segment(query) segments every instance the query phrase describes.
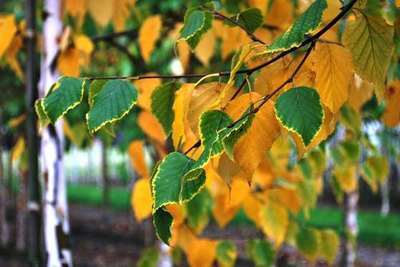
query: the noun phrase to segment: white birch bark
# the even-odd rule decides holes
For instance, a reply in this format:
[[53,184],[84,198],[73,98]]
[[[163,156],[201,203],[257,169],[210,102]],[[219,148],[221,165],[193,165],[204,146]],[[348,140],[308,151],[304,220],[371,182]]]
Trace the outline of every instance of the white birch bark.
[[[71,252],[68,245],[69,235],[68,207],[66,196],[66,184],[64,172],[63,155],[63,123],[60,119],[54,126],[50,126],[43,130],[41,146],[41,166],[44,177],[44,201],[43,205],[45,245],[47,260],[46,266],[51,267],[72,266],[72,261]],[[62,33],[61,6],[61,0],[44,0],[44,9],[46,16],[43,26],[43,56],[41,64],[41,75],[39,85],[39,94],[42,98],[59,76],[56,70],[51,68],[59,49],[58,40]]]

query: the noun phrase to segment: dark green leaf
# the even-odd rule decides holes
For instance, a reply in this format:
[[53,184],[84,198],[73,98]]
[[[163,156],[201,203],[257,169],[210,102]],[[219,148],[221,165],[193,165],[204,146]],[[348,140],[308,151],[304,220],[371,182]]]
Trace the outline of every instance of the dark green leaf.
[[253,260],[256,267],[269,267],[273,266],[274,263],[275,253],[270,243],[265,240],[256,239],[254,240],[249,240],[247,244],[246,245],[246,251],[248,256]]
[[237,254],[237,250],[235,244],[231,241],[229,240],[219,241],[216,250],[216,255],[218,263],[222,266],[234,266],[236,260]]
[[327,0],[317,0],[312,4],[311,4],[307,10],[300,16],[286,32],[275,40],[267,49],[268,52],[276,52],[290,49],[290,48],[299,46],[305,38],[306,35],[311,33],[317,29],[320,24],[324,10],[327,8]]
[[87,115],[87,121],[90,132],[94,133],[106,125],[119,120],[125,116],[133,107],[136,103],[137,97],[137,91],[131,82],[124,80],[109,80],[104,84],[102,89],[93,97],[93,105]]
[[303,142],[306,146],[311,143],[312,140],[320,129],[322,124],[324,114],[319,95],[315,89],[304,87],[296,87],[298,88],[293,88],[285,92],[279,96],[275,104],[275,110],[277,118],[285,128],[300,135]]
[[165,211],[161,208],[156,210],[153,214],[153,223],[155,227],[157,236],[164,242],[168,245],[171,237],[171,230],[173,219],[173,217],[166,211]]
[[[233,20],[242,26],[248,31],[253,33],[253,32],[263,24],[264,20],[263,16],[261,12],[258,8],[250,8],[244,11],[243,11],[235,16],[231,17],[232,21]],[[232,23],[228,22],[226,23],[231,26],[236,26]]]
[[202,35],[210,29],[212,25],[212,14],[209,12],[195,8],[187,10],[184,20],[184,25],[180,32],[180,36],[187,41],[191,48],[194,49],[197,45],[200,40]]
[[68,77],[61,77],[55,84],[41,103],[44,112],[52,123],[55,123],[57,119],[63,116],[70,110],[77,106],[82,100],[84,94],[84,90],[85,82],[83,79]]
[[152,94],[151,99],[152,100],[151,105],[152,112],[161,124],[167,136],[170,134],[174,117],[173,105],[175,97],[175,92],[180,88],[180,84],[175,82],[171,82],[160,86],[155,89]]

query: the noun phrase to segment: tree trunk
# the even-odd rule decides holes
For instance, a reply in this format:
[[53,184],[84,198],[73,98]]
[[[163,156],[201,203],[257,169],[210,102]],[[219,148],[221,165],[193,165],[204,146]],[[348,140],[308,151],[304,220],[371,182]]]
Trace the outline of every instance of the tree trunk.
[[389,174],[387,178],[381,185],[381,202],[382,200],[381,207],[381,215],[385,217],[389,214],[390,210],[390,191],[389,187],[390,179],[391,175]]
[[107,146],[106,141],[102,141],[101,144],[101,169],[102,183],[103,205],[106,205],[110,203],[110,182],[108,174],[109,173],[108,168],[108,167]]
[[[7,212],[7,204],[8,200],[7,191],[7,186],[6,179],[3,166],[3,152],[2,148],[3,142],[2,130],[0,127],[0,236],[1,234],[0,239],[1,246],[7,247],[10,238],[9,227],[6,216]],[[0,125],[2,125],[2,118],[1,109],[0,112]]]
[[345,195],[344,212],[344,248],[342,260],[342,267],[353,267],[355,262],[356,256],[356,249],[358,229],[357,211],[358,205],[359,194],[357,190],[352,192]]
[[[69,235],[68,208],[66,194],[66,184],[64,172],[63,157],[64,138],[63,133],[63,123],[61,119],[53,126],[51,125],[43,130],[41,148],[41,156],[42,170],[45,182],[44,189],[44,229],[46,253],[46,266],[51,267],[72,266],[72,259],[69,241]],[[57,79],[59,76],[55,68],[55,61],[59,51],[58,40],[62,33],[61,6],[61,0],[44,0],[44,13],[46,16],[43,26],[43,54],[41,69],[41,77],[39,86],[40,90],[40,96],[44,96],[46,92]]]
[[27,172],[22,172],[17,195],[16,208],[16,246],[17,250],[21,251],[25,251],[26,247],[26,241],[27,209]]
[[27,116],[26,127],[28,154],[28,202],[27,206],[28,210],[28,250],[30,266],[43,266],[42,253],[42,216],[41,218],[42,211],[38,162],[39,141],[36,129],[37,125],[36,115],[34,109],[34,103],[38,96],[37,84],[38,70],[38,57],[36,53],[36,0],[26,0],[26,20],[27,26],[25,43],[27,48],[26,81],[26,108]]

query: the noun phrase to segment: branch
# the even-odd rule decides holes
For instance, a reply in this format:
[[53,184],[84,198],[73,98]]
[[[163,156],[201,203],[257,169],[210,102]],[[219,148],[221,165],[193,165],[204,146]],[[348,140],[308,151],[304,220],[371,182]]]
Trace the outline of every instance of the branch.
[[[341,12],[320,30],[315,34],[305,39],[302,43],[297,46],[291,48],[280,53],[271,59],[252,68],[240,70],[235,74],[246,74],[249,76],[256,71],[268,66],[289,54],[317,40],[338,22],[341,18],[345,16],[348,12],[358,0],[352,0],[350,3],[342,7]],[[173,75],[155,75],[133,76],[121,76],[99,77],[86,77],[86,79],[93,80],[101,80],[124,79],[130,80],[151,79],[157,78],[164,79],[169,79],[192,78],[202,78],[211,74],[209,73],[201,74],[195,74]],[[215,73],[216,76],[223,77],[230,76],[231,71],[223,71]]]
[[212,13],[217,19],[220,19],[225,20],[239,27],[244,31],[245,31],[249,38],[256,42],[266,45],[266,43],[260,39],[251,32],[249,31],[242,25],[235,20],[226,16],[219,12],[214,10]]
[[131,29],[129,30],[124,31],[109,33],[111,34],[100,35],[92,37],[91,38],[92,41],[94,42],[109,41],[113,39],[121,37],[126,36],[133,38],[136,38],[138,34],[138,29]]
[[109,44],[111,45],[117,49],[121,52],[125,54],[130,60],[132,63],[136,61],[135,57],[134,56],[128,49],[128,48],[120,44],[114,40],[113,39],[109,39],[111,40],[108,40]]

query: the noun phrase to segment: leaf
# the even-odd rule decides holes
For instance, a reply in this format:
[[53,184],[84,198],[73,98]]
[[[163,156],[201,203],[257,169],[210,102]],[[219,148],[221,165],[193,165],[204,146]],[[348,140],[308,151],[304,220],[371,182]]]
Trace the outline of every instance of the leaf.
[[144,149],[144,142],[141,140],[135,140],[130,143],[128,150],[129,155],[131,160],[131,164],[133,168],[138,174],[141,177],[149,177],[149,171],[146,163]]
[[43,127],[47,126],[50,121],[50,120],[44,110],[43,105],[43,99],[39,99],[35,101],[35,110],[36,114],[38,117],[40,126]]
[[[204,186],[205,180],[204,170],[200,169],[194,179],[186,179],[185,174],[191,169],[195,162],[193,160],[178,152],[174,152],[167,155],[158,166],[156,172],[153,177],[152,184],[152,188],[154,200],[153,213],[154,214],[161,210],[165,205],[173,203],[183,203],[192,199],[201,189]],[[161,239],[168,244],[169,239]]]
[[301,228],[298,232],[296,236],[296,243],[297,247],[303,255],[305,255],[308,259],[313,260],[317,257],[318,252],[319,238],[319,233],[317,230],[310,228]]
[[224,240],[218,242],[216,250],[216,256],[219,266],[224,267],[233,267],[235,264],[237,256],[237,250],[235,245],[232,241],[228,240]]
[[73,42],[76,48],[87,55],[90,55],[92,52],[94,48],[94,44],[93,43],[89,37],[83,34],[79,34],[75,36],[74,37]]
[[266,15],[265,16],[265,23],[276,26],[279,28],[283,28],[283,29],[287,27],[291,24],[293,18],[294,8],[292,2],[289,0],[275,0],[271,3],[269,2],[268,1],[266,9],[268,9],[268,11]]
[[88,9],[91,16],[93,17],[94,21],[102,27],[105,27],[111,20],[113,12],[113,1],[107,0],[88,0]]
[[209,216],[211,212],[212,202],[211,196],[207,190],[203,190],[198,194],[186,204],[187,217],[187,221],[188,225],[196,231],[196,233],[201,233],[207,225],[209,221]]
[[[138,95],[138,100],[137,105],[144,109],[148,111],[151,111],[151,96],[154,90],[161,85],[162,82],[161,79],[155,78],[153,79],[143,79],[134,81],[134,84],[138,90],[139,94]],[[148,73],[145,75],[157,75],[157,73]]]
[[320,235],[318,236],[320,237],[318,245],[319,245],[319,250],[322,257],[326,260],[329,265],[331,265],[334,263],[339,250],[340,244],[340,239],[338,235],[334,230],[328,229],[327,230],[323,230],[319,231]]
[[347,102],[354,110],[358,112],[366,102],[372,98],[373,94],[373,84],[370,83],[366,81],[360,79],[358,75],[354,75],[354,77],[350,85],[348,102]]
[[133,187],[131,198],[131,204],[136,220],[140,222],[147,218],[151,215],[152,211],[152,203],[153,203],[152,199],[150,181],[148,178],[141,178],[136,181]]
[[216,39],[214,34],[210,31],[209,31],[205,33],[203,37],[199,42],[194,51],[195,56],[200,60],[202,64],[206,66],[209,65],[210,60],[214,54],[215,50]]
[[172,228],[173,218],[170,213],[166,211],[162,208],[161,208],[153,212],[153,222],[158,238],[164,242],[164,243],[169,244],[171,237],[171,232]]
[[300,16],[297,19],[289,29],[282,35],[275,40],[271,45],[266,48],[268,53],[283,51],[300,45],[304,39],[306,35],[313,33],[319,26],[322,18],[323,11],[327,8],[327,4],[326,0],[317,0],[312,3],[306,11]]
[[270,243],[265,240],[255,239],[253,240],[249,240],[246,245],[246,251],[249,258],[253,260],[256,267],[271,267],[274,265],[275,259],[275,252]]
[[319,96],[315,89],[304,87],[295,87],[281,94],[278,98],[275,104],[275,112],[278,119],[285,128],[292,132],[294,132],[299,135],[306,146],[310,143],[317,134],[321,127],[324,115]]
[[130,12],[134,6],[136,1],[137,0],[113,0],[113,10],[112,19],[114,24],[114,28],[116,32],[124,31],[126,22],[130,15]]
[[399,107],[400,99],[400,81],[397,80],[389,84],[389,86],[385,89],[385,93],[386,107],[382,118],[384,123],[388,126],[391,127],[396,127],[400,122],[400,111]]
[[159,250],[156,248],[147,248],[145,249],[144,249],[137,263],[137,267],[157,267],[160,255],[159,254]]
[[191,8],[186,11],[184,21],[184,25],[180,32],[180,38],[185,39],[192,49],[193,49],[197,46],[203,34],[207,32],[211,28],[212,24],[212,15],[210,12],[199,10],[196,8]]
[[349,95],[349,86],[353,76],[353,68],[351,54],[344,48],[335,44],[321,43],[317,43],[315,49],[311,55],[311,60],[313,63],[313,68],[316,74],[315,87],[319,94],[322,103],[326,106],[335,114],[347,100]]
[[52,123],[55,123],[57,119],[63,116],[70,110],[77,106],[82,101],[84,92],[84,88],[87,83],[85,80],[69,77],[61,77],[53,86],[50,90],[47,96],[43,99],[42,104],[43,111]]
[[358,181],[357,169],[356,166],[349,164],[344,164],[340,165],[340,166],[336,164],[333,171],[333,174],[340,187],[341,190],[347,193],[350,193],[357,189]]
[[100,92],[95,95],[93,101],[93,106],[87,114],[87,121],[90,132],[94,133],[106,125],[119,120],[129,113],[129,112],[136,103],[137,97],[137,90],[129,81],[123,80],[109,80],[104,85]]
[[19,137],[16,143],[12,148],[11,153],[11,158],[12,162],[16,162],[17,160],[21,159],[22,156],[26,148],[25,140],[22,136],[20,137]]
[[160,15],[156,15],[154,16],[148,17],[143,23],[139,31],[139,45],[141,53],[143,57],[146,62],[149,62],[150,58],[151,55],[155,47],[155,45],[160,36],[162,27],[162,22],[161,17]]
[[152,139],[160,144],[164,144],[166,137],[162,128],[162,127],[158,121],[151,113],[146,111],[141,111],[138,118],[138,123],[140,127],[146,135]]
[[248,130],[241,136],[235,144],[233,150],[233,157],[240,167],[252,175],[260,163],[265,157],[268,151],[271,147],[273,143],[280,133],[280,128],[279,123],[275,117],[273,103],[269,102],[260,108],[258,112],[254,116]]
[[94,98],[97,94],[98,93],[102,90],[104,86],[107,81],[108,80],[95,80],[90,83],[90,85],[88,95],[88,103],[91,108],[93,106]]
[[168,135],[171,133],[172,124],[174,120],[174,114],[173,107],[175,96],[175,92],[180,88],[180,84],[175,82],[171,82],[160,86],[156,88],[153,92],[151,96],[151,106],[152,112],[156,117],[163,127],[165,134]]
[[392,26],[388,25],[382,17],[377,17],[369,16],[361,12],[357,16],[356,20],[350,21],[347,23],[343,36],[343,44],[351,51],[354,66],[357,73],[363,79],[374,83],[376,86],[381,87],[386,79],[386,75],[393,50],[393,35],[394,31]]
[[288,212],[285,208],[273,201],[268,201],[266,205],[262,208],[260,218],[260,224],[264,233],[270,238],[274,241],[274,245],[277,249],[281,245],[285,238],[286,233],[287,229],[289,223]]
[[60,73],[66,76],[78,77],[80,73],[80,55],[79,50],[73,47],[70,47],[63,51],[62,51],[57,60],[57,68]]
[[0,16],[0,35],[2,39],[0,43],[0,59],[4,54],[6,50],[7,50],[11,43],[17,30],[16,24],[14,15],[6,15],[4,16]]
[[[201,141],[204,148],[202,155],[199,160],[201,166],[203,166],[207,163],[209,159],[216,155],[220,154],[223,150],[222,144],[218,137],[218,133],[220,130],[225,128],[232,123],[231,118],[225,113],[221,111],[216,110],[212,110],[203,113],[200,120],[199,126],[201,134]],[[197,166],[199,163],[196,163]]]
[[212,267],[215,259],[216,253],[216,248],[217,242],[212,240],[206,239],[195,239],[194,241],[190,242],[185,252],[187,255],[189,266],[208,267]]
[[[243,11],[231,18],[233,20],[245,28],[247,31],[252,33],[263,24],[264,19],[262,14],[260,10],[257,8],[250,8],[248,9]],[[226,23],[230,26],[236,26],[228,21]]]

